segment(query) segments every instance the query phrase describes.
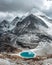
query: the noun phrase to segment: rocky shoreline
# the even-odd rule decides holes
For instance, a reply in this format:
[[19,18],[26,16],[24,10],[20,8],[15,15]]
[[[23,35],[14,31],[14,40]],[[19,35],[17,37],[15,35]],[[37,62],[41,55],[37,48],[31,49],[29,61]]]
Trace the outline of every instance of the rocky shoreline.
[[[21,58],[20,56],[14,54],[12,55],[9,53],[1,53],[0,56],[0,65],[52,65],[52,55],[42,56],[36,56],[36,58],[30,59]],[[18,51],[17,53],[19,53]]]

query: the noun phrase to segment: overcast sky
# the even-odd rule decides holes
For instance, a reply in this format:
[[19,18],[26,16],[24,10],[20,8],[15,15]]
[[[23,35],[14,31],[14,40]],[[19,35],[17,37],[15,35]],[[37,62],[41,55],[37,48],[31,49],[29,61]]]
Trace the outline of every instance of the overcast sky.
[[22,14],[32,9],[34,8],[32,7],[36,7],[40,10],[41,10],[47,15],[52,18],[52,0],[0,0],[0,20],[5,19],[11,20],[11,19],[15,17],[13,16],[18,16],[16,15],[20,16],[24,15]]

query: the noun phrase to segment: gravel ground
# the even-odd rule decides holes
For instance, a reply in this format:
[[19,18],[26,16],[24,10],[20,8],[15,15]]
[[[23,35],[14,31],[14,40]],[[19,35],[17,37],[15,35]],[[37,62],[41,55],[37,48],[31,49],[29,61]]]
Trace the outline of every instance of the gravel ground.
[[12,55],[14,56],[7,54],[0,54],[0,65],[52,65],[52,55],[49,55],[45,57],[46,56],[41,56],[43,57],[40,56],[35,57],[37,58],[31,59],[25,59],[20,57],[16,55]]

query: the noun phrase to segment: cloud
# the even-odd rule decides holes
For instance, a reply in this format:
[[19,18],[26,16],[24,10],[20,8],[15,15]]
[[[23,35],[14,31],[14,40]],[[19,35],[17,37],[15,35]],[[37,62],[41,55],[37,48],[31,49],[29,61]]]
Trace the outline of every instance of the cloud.
[[[0,19],[4,18],[4,17],[7,18],[9,20],[11,18],[15,16],[17,16],[17,15],[22,16],[24,12],[26,12],[32,9],[33,7],[37,7],[38,9],[42,10],[45,14],[47,14],[48,16],[52,16],[51,14],[52,14],[52,6],[51,5],[52,5],[52,3],[51,3],[48,5],[47,1],[46,0],[0,0],[0,14],[2,14],[0,15]],[[3,16],[1,17],[1,15]],[[1,12],[3,12],[1,13]],[[7,13],[8,12],[8,14]],[[7,16],[7,15],[9,15]],[[49,7],[49,8],[48,7]]]
[[43,4],[42,0],[0,0],[0,21],[4,19],[11,20],[11,18],[17,16],[17,15],[21,17],[22,16],[24,12],[26,12],[30,10],[34,7],[42,8],[40,6]]
[[25,14],[21,12],[20,13],[18,12],[19,13],[15,12],[0,12],[0,22],[4,20],[7,20],[11,22],[16,16],[21,17]]
[[11,13],[5,12],[0,12],[0,22],[5,19],[9,21],[11,21],[14,17],[15,16]]
[[0,0],[0,11],[18,11],[19,10],[24,11],[28,10],[33,7],[36,6],[40,8],[43,3],[43,1],[41,0]]
[[46,15],[52,18],[52,0],[47,0],[49,1],[45,0],[44,1],[44,2],[42,10]]

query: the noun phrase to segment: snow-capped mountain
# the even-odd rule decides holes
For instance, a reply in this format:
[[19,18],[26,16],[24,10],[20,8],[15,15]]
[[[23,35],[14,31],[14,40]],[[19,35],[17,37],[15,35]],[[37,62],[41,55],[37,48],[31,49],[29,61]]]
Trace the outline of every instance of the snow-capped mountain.
[[42,42],[43,43],[47,43],[45,42],[50,43],[52,40],[52,39],[46,32],[46,31],[49,27],[48,26],[42,18],[38,15],[38,16],[35,14],[31,14],[33,13],[29,14],[28,14],[25,16],[20,20],[18,22],[13,30],[13,33],[17,35],[17,45],[21,46],[21,47],[34,48],[40,43]]
[[32,32],[32,33],[36,31],[34,30],[38,30],[38,32],[41,28],[45,28],[43,29],[47,28],[48,28],[48,27],[43,20],[42,20],[36,16],[32,14],[31,14],[25,18],[20,22],[18,22],[15,29],[14,28],[15,33],[19,35],[19,34],[23,34],[25,31],[25,33],[29,33]]
[[[44,18],[45,17],[41,17],[44,15],[41,11],[36,10],[38,11],[34,13],[35,10],[31,10],[33,11],[28,12],[25,14],[23,15],[25,16],[20,17],[22,18],[16,17],[9,25],[9,27],[6,26],[6,24],[5,20],[3,24],[2,22],[3,28],[0,29],[1,30],[2,30],[6,31],[6,33],[9,37],[10,38],[11,38],[10,42],[12,43],[9,43],[13,46],[25,48],[34,48],[40,43],[51,43],[52,39],[52,37],[51,36],[47,34],[47,30],[49,29],[49,24],[48,26],[49,21],[48,23]],[[12,38],[11,35],[8,34],[12,34]],[[42,16],[40,16],[41,14]],[[4,23],[5,23],[5,24],[4,25]],[[7,22],[7,24],[8,24],[8,23]],[[0,25],[1,25],[1,24],[0,23]],[[5,29],[6,27],[6,30]],[[11,32],[8,32],[9,31]],[[3,34],[3,36],[4,36],[4,35]],[[7,38],[7,37],[6,36],[6,38]]]

